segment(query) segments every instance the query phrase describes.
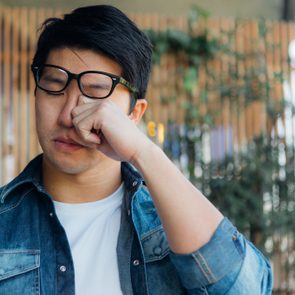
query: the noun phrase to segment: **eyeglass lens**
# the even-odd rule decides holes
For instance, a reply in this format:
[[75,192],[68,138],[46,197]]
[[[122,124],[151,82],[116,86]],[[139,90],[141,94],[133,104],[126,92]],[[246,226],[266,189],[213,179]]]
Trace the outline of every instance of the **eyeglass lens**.
[[[80,76],[80,86],[82,91],[84,95],[92,97],[96,97],[98,98],[108,96],[112,88],[113,83],[112,78],[106,75],[98,73],[86,73]],[[39,76],[38,83],[40,87],[48,91],[57,92],[62,91],[68,83],[68,74],[64,70],[60,69],[54,67],[44,66],[40,72],[39,71]]]

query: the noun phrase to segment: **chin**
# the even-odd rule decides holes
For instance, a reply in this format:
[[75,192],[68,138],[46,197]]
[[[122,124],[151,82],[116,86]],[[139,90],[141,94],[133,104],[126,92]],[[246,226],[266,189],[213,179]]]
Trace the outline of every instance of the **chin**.
[[72,166],[68,165],[69,166],[63,165],[61,166],[55,166],[57,170],[58,169],[61,172],[65,174],[74,175],[80,174],[83,173],[83,172],[88,170],[87,167],[76,166]]
[[53,169],[63,173],[73,175],[82,173],[88,170],[90,170],[94,163],[93,159],[88,161],[84,159],[80,158],[80,159],[69,157],[64,156],[60,157],[54,156],[53,157],[47,154],[48,155],[44,155],[44,158],[47,164],[48,165],[52,167]]

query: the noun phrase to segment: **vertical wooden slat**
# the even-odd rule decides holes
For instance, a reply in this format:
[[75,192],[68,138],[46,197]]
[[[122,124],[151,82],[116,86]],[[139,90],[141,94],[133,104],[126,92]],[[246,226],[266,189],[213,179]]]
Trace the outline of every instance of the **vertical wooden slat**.
[[[292,101],[292,88],[291,83],[292,70],[290,66],[288,51],[290,42],[295,38],[295,34],[292,34],[292,27],[294,32],[294,23],[283,23],[281,29],[282,39],[282,62],[285,74],[286,72],[288,77],[284,76],[287,82],[288,80],[291,97],[288,98]],[[295,115],[294,108],[292,111],[289,106],[288,123],[285,117],[284,120],[286,138],[285,139],[287,143],[285,152],[288,160],[293,158],[293,163],[287,163],[287,166],[291,166],[295,167]],[[294,240],[294,236],[291,231],[288,236],[288,242],[289,246],[287,255],[288,271],[288,281],[290,289],[295,286],[294,282],[294,278],[291,274],[293,268],[292,263],[289,258],[294,252],[295,246]],[[295,196],[291,196],[288,200],[288,205],[294,203]],[[292,176],[290,182],[295,180],[295,168]],[[294,96],[293,104],[295,104],[295,93]]]
[[[29,151],[29,157],[30,159],[34,157],[38,152],[38,143],[36,133],[35,118],[35,114],[34,107],[35,97],[34,93],[35,85],[33,77],[30,71],[30,69],[28,69],[30,73],[29,76],[29,116],[30,120],[29,124],[29,128],[31,132],[30,135],[30,139],[29,144],[30,142]],[[30,67],[34,53],[35,53],[36,44],[37,28],[37,9],[33,8],[31,9],[30,10],[29,27],[28,34],[30,38],[29,39],[29,61],[28,66]]]
[[[228,83],[232,85],[231,86],[233,90],[230,95],[231,103],[230,109],[231,115],[232,138],[233,150],[233,156],[237,155],[240,150],[239,129],[239,112],[240,112],[238,99],[237,88],[239,81],[237,77],[235,77],[232,81],[228,80]],[[230,49],[232,53],[231,56],[231,73],[235,73],[236,72],[238,68],[239,58],[237,54],[238,52],[236,51],[238,34],[237,36],[237,24],[236,20],[233,20],[232,28],[233,32],[232,40],[230,45]],[[233,76],[230,74],[229,72],[229,76]]]
[[[229,155],[232,143],[231,140],[231,132],[233,125],[234,127],[233,120],[233,110],[232,106],[234,101],[229,95],[225,95],[223,99],[222,106],[222,121],[224,132],[224,151],[225,155]],[[229,53],[223,55],[222,61],[222,72],[224,77],[222,79],[224,87],[229,88],[234,87],[235,83],[234,79],[230,73],[234,65],[235,60],[234,59],[234,54],[227,54]],[[225,46],[227,46],[230,51],[234,52],[233,41],[233,36],[234,28],[235,24],[233,20],[228,19],[221,22],[221,29],[223,33],[223,41]]]
[[[168,70],[169,64],[169,55],[165,54],[161,60],[161,69],[162,67],[161,75],[161,79],[162,85],[160,88],[160,95],[158,99],[158,103],[155,110],[154,110],[157,114],[157,118],[156,123],[159,124],[164,123],[166,126],[168,119],[168,109],[167,104],[163,104],[160,100],[167,98],[169,95],[169,84],[168,86],[169,80],[169,74]],[[168,29],[168,19],[166,18],[159,18],[158,22],[159,26],[154,28],[157,30],[160,28],[165,31]]]
[[[289,66],[289,76],[291,95],[292,102],[295,103],[295,85],[292,85],[292,80],[293,82],[292,75],[292,70],[294,73],[294,69],[292,69],[290,63]],[[291,123],[291,126],[289,127],[292,135],[291,136],[293,145],[292,154],[294,157],[294,168],[295,166],[295,125],[292,121]],[[288,26],[288,38],[289,42],[290,42],[295,39],[295,24],[293,23],[289,23]],[[291,111],[291,117],[294,121],[295,119],[295,111],[293,108]],[[294,172],[294,180],[295,178],[295,170]]]
[[[245,53],[244,51],[245,55],[244,61],[245,67],[246,80],[247,78],[249,82],[249,77],[252,69],[252,65],[253,61],[251,55],[251,41],[252,41],[250,37],[251,35],[251,26],[250,22],[245,22]],[[246,137],[244,139],[244,144],[246,144],[248,138],[251,138],[252,134],[252,114],[251,107],[249,103],[249,98],[245,97],[244,98],[244,102],[245,114],[244,121],[246,133]]]
[[[206,79],[205,90],[208,96],[208,109],[210,114],[215,114],[213,118],[214,122],[212,123],[217,126],[217,120],[216,116],[218,115],[218,105],[217,107],[218,96],[217,89],[213,86],[219,83],[219,77],[220,77],[218,69],[220,68],[220,60],[221,58],[220,53],[213,59],[209,60],[206,64]],[[218,40],[220,33],[220,20],[211,18],[207,20],[208,27],[212,28],[208,31],[209,37],[208,35],[209,40]],[[210,130],[210,136],[209,140],[210,142],[210,147],[217,147],[216,141],[216,137],[214,131]],[[210,152],[210,158],[213,159],[217,158],[218,155],[215,154],[215,149],[211,149],[207,152]]]
[[12,14],[14,20],[13,24],[12,39],[12,62],[13,78],[12,105],[13,127],[13,137],[14,142],[12,152],[13,158],[15,159],[14,164],[14,174],[17,175],[21,169],[19,161],[20,155],[20,149],[21,143],[20,139],[19,118],[19,112],[20,78],[20,73],[19,68],[21,56],[19,50],[19,42],[21,31],[20,22],[20,11],[18,8],[14,8]]
[[[184,105],[186,101],[186,96],[182,88],[182,80],[183,78],[178,69],[178,68],[183,61],[182,58],[184,57],[178,57],[178,59],[176,62],[176,66],[177,68],[175,69],[176,73],[176,90],[178,90],[177,102],[178,102],[177,106],[178,110],[177,115],[177,123],[181,126],[183,126],[185,118],[185,112]],[[183,29],[184,32],[188,33],[188,26],[187,19],[185,19],[185,25],[183,22],[183,18],[180,22],[181,26],[180,29]]]
[[171,98],[174,97],[177,92],[176,87],[176,71],[177,65],[175,56],[171,55],[169,57],[169,94],[170,100],[168,106],[168,120],[172,122],[175,122],[177,114],[177,97],[175,100],[171,101]]
[[[281,61],[280,50],[281,45],[280,42],[280,26],[279,22],[274,22],[273,30],[273,34],[274,54],[274,69],[273,76],[274,94],[273,101],[275,104],[275,108],[278,112],[279,110],[279,106],[281,102],[283,96],[282,91],[281,83],[278,77],[277,76],[281,74],[281,69],[280,65]],[[277,134],[277,126],[275,123],[274,129]]]
[[[3,104],[1,99],[0,104],[0,186],[3,182],[4,184],[4,178],[3,176],[4,172],[4,154],[3,150],[4,142],[3,115]],[[4,39],[3,28],[4,8],[0,6],[0,97],[4,96],[3,95],[3,49]]]
[[261,74],[257,73],[257,66],[264,66],[256,63],[261,60],[261,52],[259,30],[258,26],[258,22],[251,20],[251,45],[252,43],[251,53],[253,56],[253,61],[251,67],[255,72],[253,76],[253,80],[251,84],[253,89],[252,89],[255,100],[252,104],[252,115],[253,113],[252,120],[252,136],[250,139],[257,137],[262,134],[263,131],[262,120],[264,116],[263,108],[264,102],[258,100],[262,98],[261,96],[262,90],[260,86],[260,78]]
[[[215,135],[212,139],[215,137],[215,140],[217,144],[215,150],[216,155],[215,159],[222,160],[224,153],[224,122],[224,98],[221,98],[220,93],[218,93],[218,87],[214,103],[215,105],[215,109],[214,113],[215,119]],[[225,81],[224,70],[226,70],[228,65],[226,61],[228,56],[222,52],[216,61],[213,71],[216,73],[216,80],[214,81],[212,86],[214,87],[214,83],[218,85],[224,85]],[[217,30],[219,35],[218,39],[220,40],[221,44],[226,46],[227,33],[223,25],[222,19],[218,19],[217,26]]]
[[[267,67],[266,74],[266,78],[270,86],[267,90],[266,97],[266,104],[269,104],[268,105],[272,103],[273,91],[273,83],[272,83],[274,67],[273,50],[273,35],[272,33],[273,29],[273,25],[270,21],[266,21],[266,38],[265,36],[266,49],[265,53],[266,57],[266,63]],[[268,115],[267,118],[267,122],[266,126],[267,134],[271,134],[272,128],[272,123]]]
[[[265,37],[265,31],[266,25],[265,20],[260,20],[260,23],[256,24],[261,26],[261,32],[259,32],[259,40],[258,49],[260,54],[259,57],[262,62],[264,67],[263,72],[264,73],[259,76],[259,78],[263,87],[261,91],[264,96],[267,96],[267,87],[265,86],[268,80],[267,79],[267,66],[266,55],[265,53],[267,49]],[[267,118],[267,111],[266,100],[265,98],[262,104],[261,102],[261,115],[260,113],[261,121],[261,131],[264,136],[266,134]]]
[[[221,159],[222,141],[222,135],[219,131],[222,124],[221,117],[222,110],[221,106],[221,102],[219,98],[220,96],[217,88],[214,95],[212,96],[213,102],[212,114],[214,114],[214,121],[215,129],[212,134],[211,139],[211,146],[215,148],[212,152],[216,153],[211,155],[213,159]],[[222,63],[223,53],[216,58],[213,59],[211,71],[214,77],[214,78],[210,80],[211,84],[209,87],[216,88],[215,84],[216,85],[222,85],[222,79],[223,75],[222,70]],[[221,29],[221,18],[217,18],[215,24],[215,29],[220,39]]]
[[[285,82],[286,81],[288,80],[290,75],[289,71],[288,52],[288,46],[290,41],[288,39],[288,24],[285,22],[280,22],[280,70],[282,73],[282,78]],[[285,112],[282,112],[281,116],[283,128],[284,128],[284,133],[285,135],[287,131],[286,128],[287,128],[285,120]],[[282,93],[282,97],[279,99],[282,100],[284,95],[286,94]],[[280,83],[280,87],[282,90],[282,83]]]
[[20,153],[20,169],[24,168],[28,160],[27,154],[29,134],[28,129],[28,124],[29,120],[28,115],[28,93],[27,89],[28,73],[27,64],[28,66],[27,42],[28,31],[27,28],[27,9],[22,7],[20,17],[20,24],[22,29],[22,33],[20,37],[20,53],[21,57],[20,64],[20,76],[21,76],[19,104],[20,108],[19,124],[20,132],[20,140],[21,144]]
[[[229,97],[225,94],[220,100],[219,98],[220,104],[220,111],[221,109],[220,118],[220,127],[219,125],[221,136],[220,146],[221,150],[221,160],[226,154],[228,149],[227,142],[227,131],[229,127],[229,109],[228,111],[229,103]],[[230,64],[228,63],[230,62],[228,54],[223,54],[221,62],[221,78],[222,84],[226,87],[227,80],[227,76],[229,71]],[[221,41],[224,45],[229,44],[229,24],[227,20],[224,20],[220,22],[221,35],[222,41]]]
[[[243,54],[246,54],[245,49],[244,43],[246,38],[245,31],[244,27],[245,27],[242,21],[237,21],[236,24],[236,39],[235,37],[236,43],[236,52],[239,56],[238,60],[237,61],[237,73],[238,79],[237,88],[242,87],[243,87],[243,81],[242,77],[246,76],[245,75],[245,67]],[[238,113],[237,111],[238,121],[238,144],[241,149],[244,145],[246,136],[245,123],[245,113],[244,102],[244,98],[238,91],[237,100],[237,107]]]
[[11,67],[10,69],[11,61],[11,49],[10,45],[11,31],[11,9],[6,8],[4,18],[4,51],[3,53],[4,57],[3,68],[4,68],[3,99],[2,106],[3,104],[3,111],[2,118],[3,126],[2,130],[3,134],[3,153],[4,159],[3,163],[4,167],[3,172],[3,178],[6,183],[7,179],[7,165],[6,161],[9,154],[8,132],[9,116],[9,104],[11,92],[10,82],[11,80]]

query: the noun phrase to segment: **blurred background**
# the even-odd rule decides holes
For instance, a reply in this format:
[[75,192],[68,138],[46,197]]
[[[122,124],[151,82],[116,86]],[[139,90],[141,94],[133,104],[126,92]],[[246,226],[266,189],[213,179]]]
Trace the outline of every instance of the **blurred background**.
[[[271,259],[275,277],[273,294],[287,295],[295,293],[295,134],[295,0],[226,0],[174,1],[136,0],[116,1],[107,2],[123,10],[148,34],[154,46],[153,69],[148,94],[149,108],[141,128],[150,138],[164,149],[169,156],[191,181],[225,214],[236,224],[239,229]],[[31,158],[41,152],[35,133],[34,102],[34,83],[29,70],[40,25],[45,18],[60,15],[71,9],[82,5],[103,4],[99,1],[60,1],[1,0],[0,6],[0,185],[5,184],[21,171]]]

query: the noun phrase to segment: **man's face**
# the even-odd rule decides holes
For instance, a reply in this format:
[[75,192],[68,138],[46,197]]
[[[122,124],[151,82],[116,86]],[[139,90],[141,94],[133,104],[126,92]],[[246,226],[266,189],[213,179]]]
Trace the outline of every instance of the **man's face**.
[[[100,163],[107,163],[111,160],[101,153],[96,150],[75,143],[81,142],[72,122],[72,109],[77,106],[79,98],[81,94],[76,80],[71,80],[70,84],[61,94],[53,95],[37,88],[36,95],[36,125],[39,141],[44,153],[44,160],[46,164],[65,173],[76,174],[84,172],[95,167]],[[101,71],[120,76],[122,72],[120,65],[108,58],[102,55],[89,50],[65,48],[51,50],[45,63],[62,67],[75,74],[90,70]],[[105,99],[114,101],[127,115],[129,110],[130,100],[130,95],[127,88],[119,84],[116,87],[111,96]]]

